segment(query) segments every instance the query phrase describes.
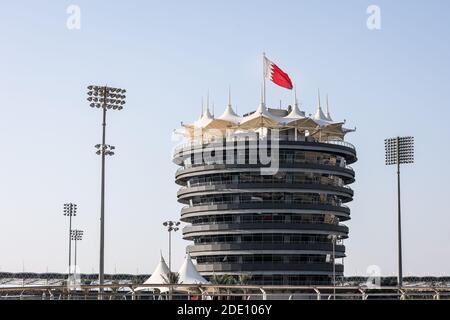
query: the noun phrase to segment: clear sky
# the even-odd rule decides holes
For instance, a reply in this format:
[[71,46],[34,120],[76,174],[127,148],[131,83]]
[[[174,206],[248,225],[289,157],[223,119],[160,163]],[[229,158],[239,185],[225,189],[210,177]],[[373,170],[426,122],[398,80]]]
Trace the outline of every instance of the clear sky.
[[[209,90],[217,114],[221,113],[226,103],[228,86],[232,87],[233,102],[241,113],[254,109],[258,105],[261,76],[261,55],[263,51],[290,75],[298,87],[300,100],[308,113],[314,113],[317,88],[329,94],[332,116],[358,128],[347,139],[357,146],[359,161],[353,166],[356,171],[355,200],[351,204],[350,238],[346,241],[348,257],[345,261],[347,275],[365,275],[368,265],[378,265],[383,275],[396,274],[396,168],[384,166],[384,138],[398,135],[414,135],[416,139],[416,164],[403,167],[404,274],[409,275],[448,275],[450,264],[449,160],[450,156],[449,99],[450,68],[449,21],[450,4],[447,0],[421,1],[354,0],[342,1],[84,1],[41,1],[2,1],[0,13],[0,111],[0,269],[6,271],[66,271],[68,219],[62,215],[63,202],[76,202],[80,209],[73,225],[85,231],[85,238],[79,245],[78,261],[83,272],[98,272],[100,161],[93,146],[101,140],[101,112],[90,108],[86,100],[86,85],[107,84],[128,89],[127,105],[123,111],[108,113],[107,142],[117,146],[117,154],[107,161],[106,251],[106,272],[150,273],[158,262],[160,249],[167,257],[167,233],[160,225],[165,219],[178,219],[181,206],[176,202],[175,165],[171,163],[172,132],[180,123],[194,121],[199,117],[201,97]],[[293,100],[290,92],[269,84],[267,100],[275,107],[282,99],[284,106]],[[369,30],[366,25],[368,5],[377,4],[381,10],[381,30]],[[66,28],[67,6],[77,4],[81,10],[81,30]],[[178,232],[174,238],[173,267],[179,268],[187,243]]]

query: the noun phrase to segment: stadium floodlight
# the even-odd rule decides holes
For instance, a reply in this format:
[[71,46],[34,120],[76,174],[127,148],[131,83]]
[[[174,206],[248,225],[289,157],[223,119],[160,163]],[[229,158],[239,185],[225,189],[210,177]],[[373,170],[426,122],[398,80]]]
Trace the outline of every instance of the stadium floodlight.
[[74,241],[74,258],[75,270],[76,272],[77,264],[77,241],[81,241],[83,237],[83,230],[79,230],[75,229],[76,230],[72,230],[71,235],[71,240]]
[[68,265],[69,267],[68,272],[68,276],[70,279],[71,271],[71,248],[72,222],[72,217],[76,216],[77,209],[77,205],[73,203],[65,203],[63,207],[63,215],[69,217],[69,251]]
[[[99,270],[99,284],[104,285],[104,244],[105,206],[105,156],[107,155],[111,156],[115,154],[111,150],[111,146],[106,144],[106,116],[107,110],[113,109],[114,110],[122,110],[125,103],[125,97],[115,97],[115,99],[111,99],[114,93],[119,90],[124,91],[123,89],[114,88],[106,86],[99,86],[91,85],[87,87],[88,91],[87,94],[89,103],[91,97],[96,97],[92,100],[96,103],[90,103],[90,107],[102,109],[103,116],[102,129],[102,143],[96,146],[97,149],[96,154],[101,155],[101,160],[102,164],[101,169],[101,195],[100,218],[100,247]],[[103,293],[103,287],[99,290]]]
[[402,248],[401,225],[401,213],[400,172],[400,168],[401,164],[410,164],[414,163],[414,137],[409,136],[407,137],[402,137],[390,138],[385,140],[385,161],[386,165],[397,165],[397,191],[398,200],[397,198],[398,206],[398,286],[402,287],[403,283],[402,260]]
[[163,227],[164,225],[167,229],[169,237],[169,248],[168,246],[169,252],[169,272],[171,272],[171,233],[174,232],[178,231],[179,229],[180,222],[176,221],[166,221],[164,222],[163,223]]

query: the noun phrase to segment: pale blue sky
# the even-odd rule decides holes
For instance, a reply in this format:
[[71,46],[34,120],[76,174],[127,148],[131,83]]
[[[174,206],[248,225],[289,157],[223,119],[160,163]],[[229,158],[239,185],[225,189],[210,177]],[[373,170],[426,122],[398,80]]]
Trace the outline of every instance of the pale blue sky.
[[[359,162],[354,165],[357,175],[349,236],[347,243],[346,275],[364,275],[368,265],[379,265],[384,276],[396,273],[396,237],[395,168],[384,166],[384,138],[397,135],[414,135],[416,139],[416,164],[403,168],[404,274],[443,275],[450,271],[450,215],[448,202],[450,173],[448,167],[450,157],[449,98],[450,69],[449,20],[450,5],[448,1],[333,1],[49,1],[3,1],[0,12],[0,93],[1,101],[0,132],[0,267],[2,271],[21,271],[23,262],[26,271],[66,271],[68,219],[62,216],[62,204],[69,201],[78,203],[79,211],[73,225],[85,230],[85,238],[79,246],[79,263],[83,272],[98,271],[100,159],[95,155],[93,145],[100,142],[101,112],[90,109],[85,99],[85,87],[92,83],[123,87],[128,90],[127,106],[122,112],[109,112],[107,141],[117,147],[117,154],[107,162],[106,272],[152,272],[161,250],[167,253],[167,235],[160,223],[166,219],[177,219],[181,206],[176,202],[175,167],[171,162],[172,132],[180,123],[196,120],[200,112],[200,100],[208,90],[219,114],[226,102],[228,84],[232,86],[234,103],[241,112],[253,110],[258,104],[261,73],[261,55],[263,51],[291,75],[298,87],[300,99],[308,113],[314,112],[317,88],[330,95],[332,116],[359,130],[347,137],[358,149]],[[366,28],[366,9],[371,3],[381,7],[382,30],[372,32]],[[81,7],[81,30],[68,30],[66,9],[72,3]],[[280,98],[287,104],[293,99],[288,91],[269,85],[268,103],[276,107]],[[186,243],[178,233],[174,238],[173,266],[176,270],[181,263]]]

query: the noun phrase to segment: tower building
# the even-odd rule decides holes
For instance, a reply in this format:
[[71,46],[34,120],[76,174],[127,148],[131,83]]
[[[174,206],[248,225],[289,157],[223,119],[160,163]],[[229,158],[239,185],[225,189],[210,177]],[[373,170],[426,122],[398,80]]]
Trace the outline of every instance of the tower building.
[[186,143],[175,149],[173,160],[180,167],[176,173],[175,181],[180,187],[177,196],[180,203],[184,205],[181,211],[181,221],[187,223],[183,230],[183,238],[193,243],[186,248],[190,255],[197,263],[197,269],[206,279],[223,274],[239,277],[244,274],[250,276],[250,283],[265,285],[292,285],[331,284],[334,275],[343,276],[343,265],[335,261],[346,256],[343,241],[348,237],[349,229],[344,223],[350,219],[350,209],[345,205],[353,199],[353,190],[348,186],[355,181],[355,173],[349,165],[357,161],[355,147],[344,139],[346,134],[354,130],[344,128],[344,122],[333,122],[328,109],[324,114],[320,103],[314,116],[308,117],[300,110],[295,98],[295,104],[285,109],[268,109],[262,102],[254,112],[239,117],[229,102],[222,116],[213,117],[207,106],[197,122],[183,126]]

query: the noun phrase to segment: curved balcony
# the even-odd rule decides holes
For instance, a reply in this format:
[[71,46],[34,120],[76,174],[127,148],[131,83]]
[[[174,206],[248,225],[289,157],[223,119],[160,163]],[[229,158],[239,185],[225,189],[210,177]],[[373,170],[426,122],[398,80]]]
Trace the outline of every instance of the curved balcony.
[[[250,164],[201,164],[197,165],[190,165],[181,167],[177,170],[175,175],[176,183],[180,185],[185,185],[184,181],[189,178],[195,176],[200,176],[224,173],[233,173],[254,172],[259,173],[261,169],[269,166],[265,166]],[[355,172],[350,166],[343,167],[335,165],[331,165],[310,163],[280,163],[279,172],[309,172],[326,174],[338,176],[344,179],[345,183],[349,184],[354,182]]]
[[347,226],[341,225],[336,225],[321,223],[323,224],[306,224],[284,223],[267,223],[263,224],[259,223],[245,223],[239,224],[212,224],[185,226],[182,231],[184,239],[192,240],[192,237],[209,235],[226,234],[238,234],[259,233],[263,233],[267,232],[280,234],[285,233],[293,233],[294,230],[296,233],[313,234],[337,234],[343,238],[347,237],[349,230]]
[[273,213],[271,212],[280,213],[310,213],[325,214],[330,213],[339,217],[342,222],[350,219],[350,209],[346,206],[342,205],[340,206],[324,205],[320,204],[312,205],[307,205],[280,203],[230,203],[228,204],[218,204],[199,206],[193,206],[191,207],[187,206],[181,209],[181,220],[188,218],[202,215],[221,214],[239,214],[259,212],[266,213],[264,212]]
[[272,200],[256,201],[231,201],[216,201],[188,206],[182,208],[182,214],[186,212],[199,211],[227,210],[230,209],[297,209],[310,210],[333,211],[348,213],[349,215],[350,210],[347,206],[343,205],[323,203],[318,202],[316,203],[297,201]]
[[[308,151],[325,152],[344,156],[349,164],[353,163],[357,161],[356,150],[354,146],[349,142],[338,140],[332,140],[328,141],[279,141],[278,149],[287,149]],[[183,159],[192,154],[192,153],[219,150],[236,149],[236,143],[224,143],[224,141],[218,142],[209,142],[211,143],[197,142],[185,143],[175,148],[173,158],[175,163],[181,165]],[[246,148],[259,148],[259,145],[250,144],[246,143]],[[259,143],[260,140],[250,140]],[[267,147],[270,148],[270,140]]]
[[[302,188],[308,186],[326,186],[340,188],[345,188],[347,190],[351,190],[353,196],[353,190],[349,186],[345,185],[340,185],[332,181],[325,182],[317,181],[304,181],[306,180],[298,181],[293,181],[289,179],[282,179],[270,181],[242,181],[234,182],[230,179],[217,179],[219,180],[203,181],[198,181],[194,183],[191,182],[189,186],[183,185],[178,191],[177,195],[179,195],[182,190],[186,190],[190,188],[206,187],[213,186],[222,186],[222,188],[230,188],[229,185],[235,186],[237,188],[278,188],[282,187],[289,188],[297,187],[298,188]],[[336,189],[338,191],[340,190]]]
[[226,194],[247,193],[256,192],[261,193],[269,191],[272,193],[280,192],[295,193],[325,193],[335,195],[340,197],[344,203],[352,200],[353,195],[353,191],[351,188],[320,184],[287,184],[253,183],[244,183],[240,184],[211,184],[203,186],[181,188],[177,193],[178,201],[187,204],[190,197],[218,194]]
[[[318,243],[315,242],[311,243],[296,244],[288,243],[278,243],[274,244],[262,243],[239,243],[201,244],[191,245],[186,248],[193,258],[200,255],[219,255],[242,254],[322,254],[320,255],[332,254],[333,250],[333,246],[332,243]],[[345,257],[345,246],[337,244],[335,247],[336,258],[340,258]]]
[[[332,263],[320,263],[310,264],[304,263],[292,264],[294,263],[278,264],[267,263],[261,262],[263,263],[212,263],[198,264],[196,269],[200,272],[205,273],[230,272],[256,272],[260,271],[271,272],[274,274],[282,274],[286,272],[295,272],[299,274],[305,273],[310,274],[327,274],[331,275],[333,272],[333,267]],[[345,269],[340,263],[335,265],[336,274],[341,275]]]

